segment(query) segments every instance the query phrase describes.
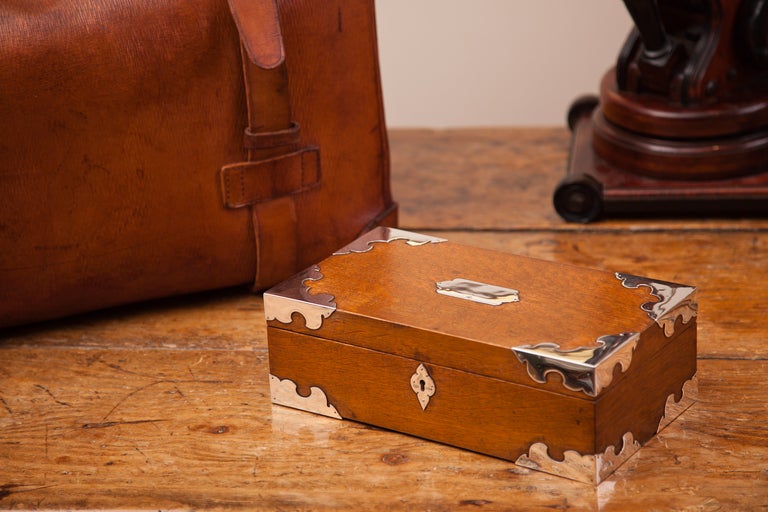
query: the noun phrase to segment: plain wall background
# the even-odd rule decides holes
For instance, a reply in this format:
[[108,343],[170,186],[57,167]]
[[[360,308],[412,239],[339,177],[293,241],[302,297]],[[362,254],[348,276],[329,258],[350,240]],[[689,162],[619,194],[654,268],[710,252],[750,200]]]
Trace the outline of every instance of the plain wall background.
[[631,20],[620,0],[378,0],[376,5],[381,69],[387,124],[392,127],[554,126],[564,125],[566,114],[572,100],[585,93],[596,94],[601,77],[614,63],[621,47],[632,26]]

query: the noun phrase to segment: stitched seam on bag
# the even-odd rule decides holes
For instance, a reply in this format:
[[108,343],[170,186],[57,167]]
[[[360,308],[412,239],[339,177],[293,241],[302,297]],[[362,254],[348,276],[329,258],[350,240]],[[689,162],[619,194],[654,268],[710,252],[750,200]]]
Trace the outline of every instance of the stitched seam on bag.
[[[245,199],[245,176],[242,169],[229,169],[224,171],[223,177],[224,195],[224,201],[226,206],[230,208],[238,208],[250,204]],[[232,175],[233,171],[237,173],[240,184],[240,193],[239,200],[233,199],[232,179],[233,179]]]
[[229,173],[224,170],[223,179],[224,184],[225,204],[228,207],[232,207],[230,198],[230,194]]
[[[297,157],[299,161],[300,184],[298,188],[286,190],[279,190],[274,179],[269,179],[271,191],[269,197],[253,197],[247,193],[247,180],[246,173],[252,170],[250,166],[246,169],[240,168],[231,168],[226,170],[223,175],[224,200],[227,207],[236,208],[253,205],[284,197],[296,195],[319,186],[321,181],[320,162],[317,147],[308,147],[292,155],[283,155]],[[266,162],[248,162],[244,165],[258,166]],[[231,181],[239,180],[239,197],[233,197],[237,192],[237,185]],[[309,174],[310,169],[313,173],[311,182]],[[231,175],[236,172],[237,178]],[[271,177],[272,173],[267,172]]]
[[240,179],[241,198],[240,202],[243,203],[245,202],[245,173],[242,169],[239,173]]

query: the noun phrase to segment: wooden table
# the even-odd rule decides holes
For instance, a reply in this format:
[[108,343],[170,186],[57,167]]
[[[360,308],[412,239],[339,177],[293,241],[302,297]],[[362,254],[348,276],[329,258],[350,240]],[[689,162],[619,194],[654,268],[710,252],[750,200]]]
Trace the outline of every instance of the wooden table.
[[699,401],[597,488],[524,469],[500,460],[347,421],[338,421],[270,405],[262,298],[242,290],[230,290],[115,309],[3,333],[0,343],[0,508],[62,508],[342,510],[402,509],[423,510],[527,509],[550,510],[768,510],[768,240],[766,219],[611,220],[584,226],[563,223],[552,210],[550,197],[564,170],[569,137],[566,129],[496,129],[492,130],[392,131],[391,140],[394,192],[401,205],[401,226],[457,241],[552,260],[694,284],[699,287]]

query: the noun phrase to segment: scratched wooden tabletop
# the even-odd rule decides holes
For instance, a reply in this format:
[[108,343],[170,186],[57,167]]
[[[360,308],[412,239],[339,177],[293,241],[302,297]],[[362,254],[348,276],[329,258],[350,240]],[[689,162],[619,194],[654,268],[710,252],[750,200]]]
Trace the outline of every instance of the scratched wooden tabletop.
[[565,224],[555,213],[549,198],[565,167],[569,133],[562,128],[451,130],[393,130],[390,136],[394,193],[400,204],[401,227],[456,241],[561,262],[625,272],[694,285],[699,287],[699,401],[597,488],[525,469],[504,461],[348,421],[339,421],[270,405],[262,297],[237,289],[135,305],[0,333],[0,509],[34,509],[503,510],[677,510],[694,511],[768,510],[768,221],[762,219],[679,219],[627,218],[586,225]]

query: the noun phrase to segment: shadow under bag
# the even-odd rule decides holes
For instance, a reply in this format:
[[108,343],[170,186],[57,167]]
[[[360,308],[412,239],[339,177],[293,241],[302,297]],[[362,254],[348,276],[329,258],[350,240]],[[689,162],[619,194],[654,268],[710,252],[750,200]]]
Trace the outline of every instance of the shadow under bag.
[[324,257],[376,224],[395,224],[396,208],[390,195],[388,150],[380,86],[373,0],[222,0],[48,0],[29,2],[11,0],[0,7],[0,328],[146,299],[244,284],[263,290]]

